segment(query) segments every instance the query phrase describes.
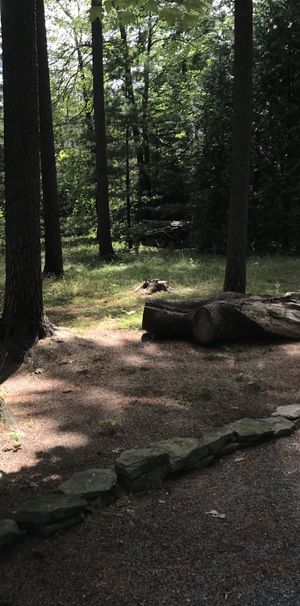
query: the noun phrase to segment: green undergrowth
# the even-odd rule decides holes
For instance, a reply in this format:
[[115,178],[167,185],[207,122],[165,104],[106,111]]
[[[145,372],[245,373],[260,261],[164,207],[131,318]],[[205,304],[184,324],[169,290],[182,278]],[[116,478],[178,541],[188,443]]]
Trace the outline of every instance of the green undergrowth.
[[[156,278],[166,280],[173,289],[173,293],[159,294],[160,297],[170,297],[174,299],[202,297],[222,290],[225,260],[222,256],[198,255],[192,250],[169,251],[164,249],[140,248],[139,252],[129,253],[120,246],[114,246],[119,259],[109,264],[101,264],[97,257],[97,245],[93,239],[76,238],[65,240],[64,249],[65,274],[63,280],[48,279],[44,280],[44,295],[45,305],[48,315],[55,324],[81,331],[92,328],[140,328],[145,293],[135,292],[135,288],[145,279]],[[248,292],[263,293],[276,293],[299,289],[300,259],[275,256],[271,257],[250,258],[248,264]]]

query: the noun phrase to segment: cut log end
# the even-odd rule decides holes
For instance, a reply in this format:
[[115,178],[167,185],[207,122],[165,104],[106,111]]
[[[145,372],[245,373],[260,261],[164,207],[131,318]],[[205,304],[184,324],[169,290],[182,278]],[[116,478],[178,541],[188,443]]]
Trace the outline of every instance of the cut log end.
[[205,309],[205,307],[201,307],[195,314],[193,324],[193,335],[198,343],[208,344],[212,342],[214,338],[214,326],[210,316],[209,310]]

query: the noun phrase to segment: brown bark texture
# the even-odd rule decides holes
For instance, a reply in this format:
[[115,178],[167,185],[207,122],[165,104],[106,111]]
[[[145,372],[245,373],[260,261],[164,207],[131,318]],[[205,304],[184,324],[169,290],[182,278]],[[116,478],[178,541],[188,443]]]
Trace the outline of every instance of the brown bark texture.
[[45,21],[45,17],[44,0],[36,0],[37,12],[37,38],[38,72],[39,108],[40,128],[40,145],[43,198],[44,219],[45,241],[45,258],[44,275],[62,276],[63,272],[63,259],[59,219],[57,179],[54,140],[52,108],[48,59],[46,26]]
[[143,320],[143,329],[155,337],[172,339],[179,338],[189,338],[203,344],[241,340],[280,338],[295,340],[300,340],[300,293],[290,293],[280,296],[258,296],[254,295],[244,296],[238,293],[226,292],[209,298],[197,301],[174,301],[147,299],[144,309]]
[[[114,258],[111,236],[111,230],[109,204],[108,179],[107,150],[106,125],[104,91],[103,54],[103,36],[101,19],[98,17],[92,21],[92,44],[93,66],[93,89],[94,111],[95,126],[96,148],[96,168],[97,190],[98,237],[100,258],[107,260]],[[101,9],[101,1],[97,0],[92,0],[92,6],[99,6]]]
[[252,112],[252,70],[253,38],[253,0],[235,0],[235,28],[234,61],[233,108],[232,164],[230,202],[228,220],[227,253],[227,260],[224,287],[224,291],[246,292],[246,269],[248,206],[250,169]]
[[30,347],[35,340],[47,334],[48,326],[43,309],[40,249],[40,186],[38,100],[38,73],[36,43],[36,0],[28,0],[24,3],[17,0],[2,0],[1,9],[3,52],[4,136],[5,172],[6,261],[6,280],[3,322],[5,339],[14,347],[25,348]]

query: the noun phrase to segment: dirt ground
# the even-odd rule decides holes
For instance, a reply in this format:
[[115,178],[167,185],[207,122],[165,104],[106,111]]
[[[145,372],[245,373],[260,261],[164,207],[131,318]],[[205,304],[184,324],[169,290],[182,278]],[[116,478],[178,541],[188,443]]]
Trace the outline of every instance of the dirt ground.
[[[299,431],[290,437],[230,456],[207,469],[176,480],[168,480],[161,490],[138,496],[123,497],[117,504],[90,517],[81,526],[46,540],[32,537],[2,556],[0,604],[20,606],[73,606],[82,605],[142,606],[221,605],[262,606],[300,603],[299,496]],[[140,331],[107,331],[87,332],[77,337],[72,331],[58,330],[53,338],[40,342],[25,365],[2,385],[2,395],[15,416],[18,428],[0,429],[0,469],[6,472],[0,490],[0,510],[2,518],[27,498],[50,490],[75,471],[110,464],[120,451],[165,437],[198,435],[203,431],[243,416],[266,416],[278,406],[300,401],[300,344],[241,344],[218,348],[204,348],[190,343],[142,341]],[[226,518],[213,518],[211,510],[224,513]]]

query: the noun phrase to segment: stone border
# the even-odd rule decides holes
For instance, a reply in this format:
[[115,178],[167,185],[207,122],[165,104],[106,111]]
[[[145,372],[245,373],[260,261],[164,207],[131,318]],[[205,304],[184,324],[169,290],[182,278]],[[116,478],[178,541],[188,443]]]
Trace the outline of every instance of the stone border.
[[237,449],[255,445],[264,441],[290,435],[296,428],[300,427],[300,404],[279,407],[271,417],[259,419],[243,418],[206,433],[199,437],[176,437],[155,442],[146,447],[124,451],[116,460],[114,465],[108,468],[96,468],[76,473],[68,480],[63,483],[52,493],[28,500],[19,510],[13,513],[11,519],[0,519],[0,549],[16,542],[28,533],[36,532],[46,537],[83,521],[87,513],[92,511],[88,509],[89,503],[101,508],[116,501],[120,493],[119,485],[131,492],[144,491],[161,487],[164,480],[168,475],[177,475],[206,467],[222,457],[236,451]]

